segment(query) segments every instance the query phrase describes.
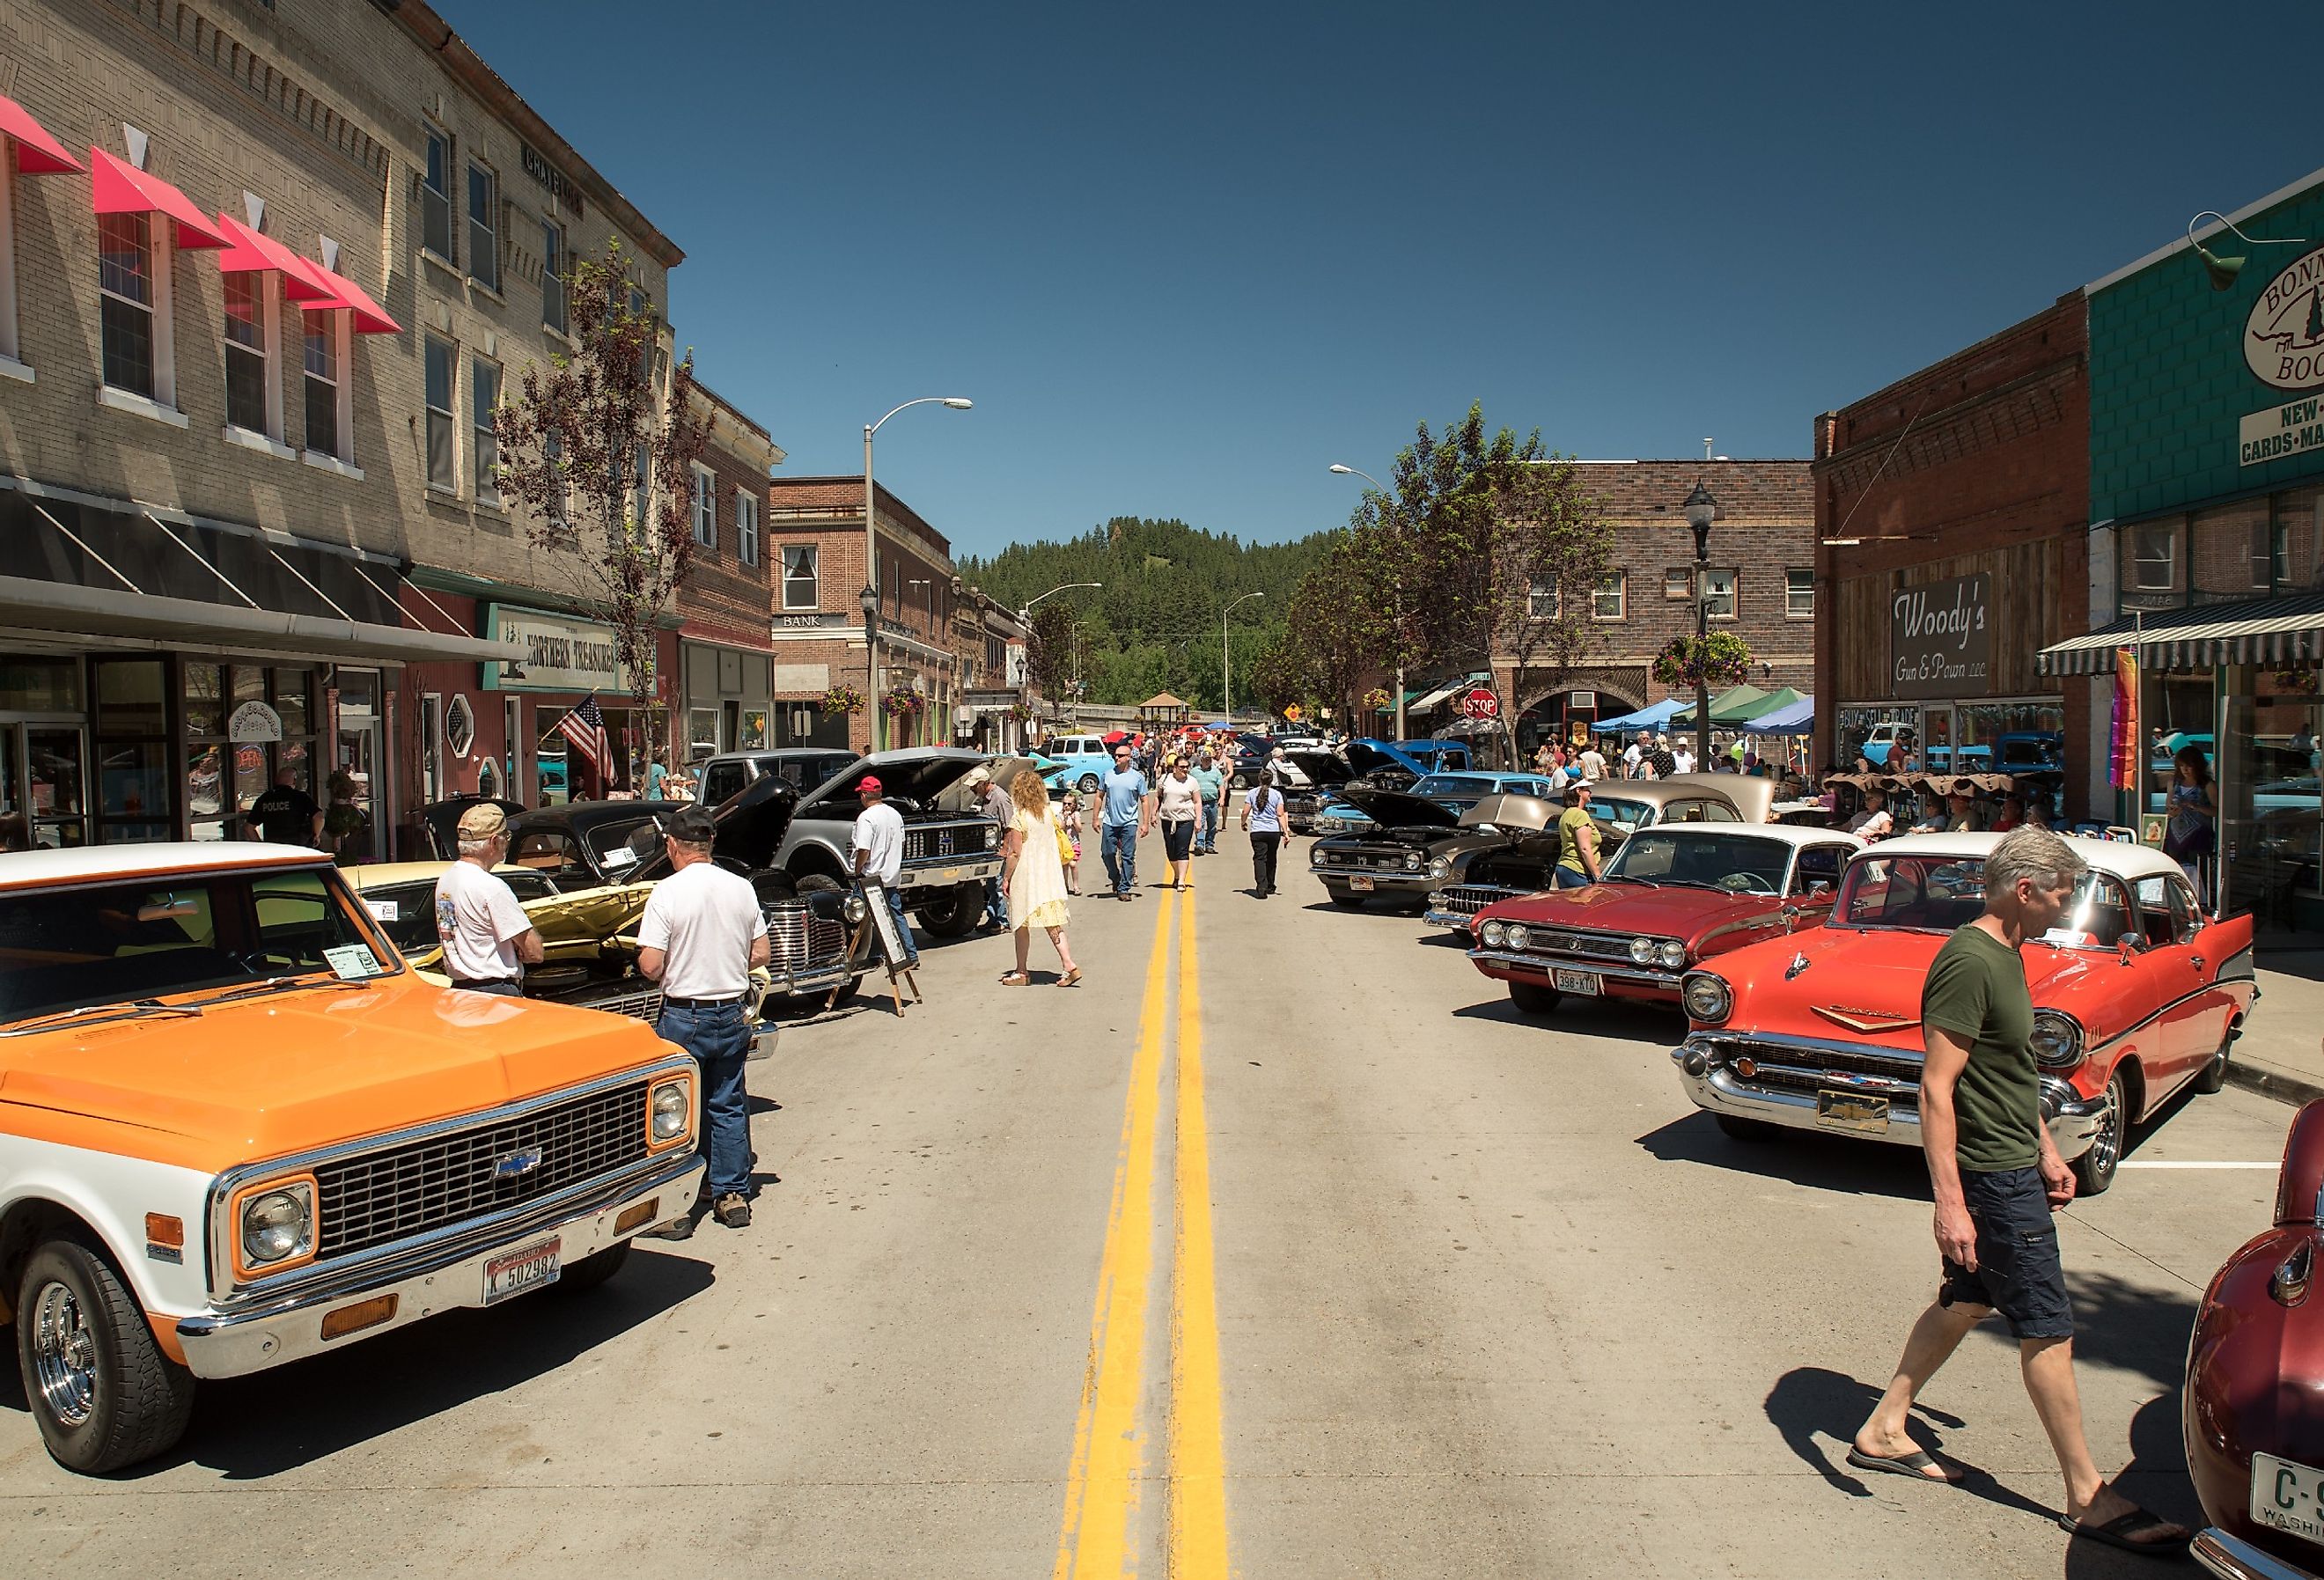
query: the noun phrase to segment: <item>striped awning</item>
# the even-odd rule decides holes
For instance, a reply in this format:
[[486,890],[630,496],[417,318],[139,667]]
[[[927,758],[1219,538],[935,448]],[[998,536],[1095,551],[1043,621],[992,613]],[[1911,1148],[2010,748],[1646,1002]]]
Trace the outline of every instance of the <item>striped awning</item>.
[[2117,648],[2135,647],[2142,670],[2186,670],[2232,663],[2303,664],[2324,661],[2324,592],[2119,618],[2099,631],[2050,645],[2038,655],[2039,672],[2052,676],[2098,674],[2111,670]]
[[1489,675],[1484,672],[1477,672],[1449,682],[1408,703],[1407,712],[1423,712],[1441,705],[1456,691],[1485,683],[1489,679]]

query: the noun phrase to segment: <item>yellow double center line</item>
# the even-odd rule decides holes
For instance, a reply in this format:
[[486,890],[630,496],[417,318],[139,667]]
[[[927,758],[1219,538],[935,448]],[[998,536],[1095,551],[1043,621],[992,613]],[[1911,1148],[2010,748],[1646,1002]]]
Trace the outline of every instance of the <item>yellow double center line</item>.
[[1076,1425],[1055,1580],[1112,1580],[1136,1572],[1148,1437],[1139,1419],[1148,1365],[1148,1318],[1154,1294],[1157,1150],[1169,1049],[1172,923],[1177,933],[1175,1105],[1172,1132],[1171,1266],[1163,1548],[1172,1580],[1224,1580],[1230,1575],[1225,1517],[1223,1432],[1209,1163],[1202,1061],[1198,960],[1193,901],[1167,894],[1157,917],[1095,1300],[1089,1358]]

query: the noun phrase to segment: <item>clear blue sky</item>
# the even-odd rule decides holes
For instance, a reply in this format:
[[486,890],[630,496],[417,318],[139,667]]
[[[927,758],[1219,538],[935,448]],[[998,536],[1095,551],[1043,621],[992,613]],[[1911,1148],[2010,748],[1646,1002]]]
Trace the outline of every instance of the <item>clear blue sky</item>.
[[1734,457],[1808,455],[1813,417],[1992,332],[2178,235],[2197,209],[2232,210],[2324,164],[2324,147],[2295,106],[2296,52],[2273,24],[2178,4],[1953,5],[975,5],[436,0],[453,25],[690,256],[673,282],[673,317],[705,379],[769,427],[798,474],[860,471],[862,424],[917,394],[968,394],[975,411],[914,410],[881,430],[879,475],[967,553],[1081,531],[1115,513],[1167,517],[1272,541],[1343,522],[1356,486],[1324,471],[1336,459],[1380,475],[1417,420],[1443,422],[1481,398],[1488,417],[1586,458],[1699,455],[1703,435]]

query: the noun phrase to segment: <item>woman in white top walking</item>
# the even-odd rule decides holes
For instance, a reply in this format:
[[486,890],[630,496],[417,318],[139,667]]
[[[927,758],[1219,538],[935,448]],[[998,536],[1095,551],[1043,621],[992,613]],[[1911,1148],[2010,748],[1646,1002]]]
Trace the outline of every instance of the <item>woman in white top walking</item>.
[[1073,960],[1065,929],[1068,916],[1067,895],[1060,846],[1065,837],[1062,826],[1052,814],[1047,790],[1038,773],[1028,767],[1019,771],[1008,788],[1017,811],[1004,841],[1002,886],[1007,894],[1010,923],[1015,937],[1016,967],[999,980],[1005,985],[1028,985],[1031,928],[1043,927],[1057,954],[1062,972],[1056,985],[1065,988],[1079,984],[1082,975]]
[[1157,787],[1158,819],[1162,825],[1170,874],[1169,888],[1182,890],[1190,888],[1192,842],[1202,816],[1202,784],[1190,776],[1189,763],[1183,755],[1174,759]]

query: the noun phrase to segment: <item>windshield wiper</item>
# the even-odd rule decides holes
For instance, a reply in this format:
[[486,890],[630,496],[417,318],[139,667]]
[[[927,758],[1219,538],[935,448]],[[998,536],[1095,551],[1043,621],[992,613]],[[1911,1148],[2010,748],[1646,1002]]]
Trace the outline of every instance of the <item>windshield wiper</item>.
[[224,992],[196,1003],[196,1009],[236,1002],[298,988],[361,989],[369,986],[369,978],[342,978],[335,976],[318,976],[315,973],[328,971],[329,967],[316,967],[314,973],[297,975],[280,975]]
[[84,1006],[70,1011],[61,1012],[0,1029],[0,1036],[23,1035],[65,1024],[93,1025],[121,1020],[157,1016],[171,1018],[198,1017],[202,1012],[198,1006],[165,1004],[150,999],[120,1003]]
[[1720,884],[1709,881],[1667,878],[1662,881],[1669,885],[1690,887],[1724,892]]

